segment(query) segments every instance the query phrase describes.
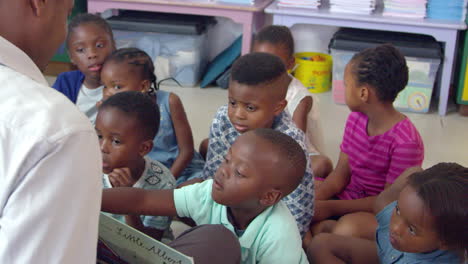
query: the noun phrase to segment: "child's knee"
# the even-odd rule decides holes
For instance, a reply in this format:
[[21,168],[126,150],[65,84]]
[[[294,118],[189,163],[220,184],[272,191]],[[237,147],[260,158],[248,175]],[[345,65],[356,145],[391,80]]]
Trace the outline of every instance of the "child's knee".
[[312,238],[312,239],[307,247],[306,251],[309,253],[310,252],[315,252],[324,250],[329,244],[330,240],[333,235],[328,233],[320,233]]
[[315,235],[317,235],[321,233],[331,233],[334,229],[337,223],[337,221],[333,220],[326,220],[312,224],[310,228],[311,233],[315,238]]
[[327,157],[323,155],[316,155],[310,157],[311,161],[311,165],[313,172],[313,176],[321,178],[325,178],[330,174],[333,169],[333,165],[331,160]]
[[314,187],[316,191],[323,182],[323,179],[317,180],[315,177],[314,182]]
[[206,160],[206,156],[208,148],[209,139],[207,138],[203,139],[199,146],[199,152],[203,158],[205,160]]
[[326,233],[322,233],[313,237],[313,238],[310,243],[309,243],[305,249],[306,254],[310,262],[311,261],[315,261],[319,259],[319,255],[330,253],[334,244],[334,239],[333,241],[334,235],[332,234]]
[[345,236],[349,236],[367,239],[373,239],[375,235],[375,230],[377,226],[377,223],[373,214],[365,212],[358,212],[356,213],[348,214],[341,217],[337,223],[334,227],[332,233]]

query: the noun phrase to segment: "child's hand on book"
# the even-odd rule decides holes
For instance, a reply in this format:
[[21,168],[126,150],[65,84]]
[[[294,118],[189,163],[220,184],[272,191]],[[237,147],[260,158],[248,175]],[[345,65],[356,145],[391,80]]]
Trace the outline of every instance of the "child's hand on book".
[[112,172],[108,174],[109,179],[113,187],[132,187],[135,182],[135,180],[133,179],[129,168],[117,168],[112,171]]

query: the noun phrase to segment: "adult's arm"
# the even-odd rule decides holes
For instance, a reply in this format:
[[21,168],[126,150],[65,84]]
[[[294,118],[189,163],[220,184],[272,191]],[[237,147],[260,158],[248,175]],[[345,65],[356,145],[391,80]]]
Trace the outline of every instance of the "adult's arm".
[[0,166],[1,170],[0,181],[4,183],[0,188],[0,263],[95,263],[99,213],[101,198],[101,179],[102,171],[101,158],[96,135],[91,129],[84,129],[80,131],[53,135],[40,141],[33,141],[34,133],[27,134],[17,130],[9,133],[7,129],[1,128],[0,133],[2,137],[0,153]]

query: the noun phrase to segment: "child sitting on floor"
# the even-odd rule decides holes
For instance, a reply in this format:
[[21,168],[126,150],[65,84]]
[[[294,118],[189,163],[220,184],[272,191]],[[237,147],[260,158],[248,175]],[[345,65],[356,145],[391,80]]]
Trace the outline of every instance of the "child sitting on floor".
[[132,188],[115,188],[111,190],[104,190],[102,210],[114,213],[129,214],[166,215],[192,218],[198,225],[207,224],[221,224],[233,232],[239,238],[242,254],[242,263],[308,263],[301,246],[301,239],[294,220],[288,209],[281,200],[295,189],[302,180],[307,165],[307,161],[303,149],[295,140],[280,132],[269,129],[256,129],[239,136],[234,144],[230,148],[223,162],[219,167],[213,179],[174,190],[149,191]]
[[[308,153],[310,157],[312,170],[315,177],[320,177],[324,178],[334,169],[331,160],[321,153],[324,151],[324,142],[322,128],[320,123],[319,102],[318,98],[308,91],[299,80],[291,76],[292,79],[289,85],[286,97],[288,104],[285,110],[290,114],[295,125],[306,134],[306,142]],[[289,72],[296,66],[294,54],[294,42],[292,34],[288,27],[282,26],[272,25],[264,28],[255,36],[253,47],[253,52],[266,52],[278,56],[283,62]]]
[[338,222],[331,220],[313,225],[311,233],[330,232],[345,235],[372,238],[376,223],[371,213],[373,202],[378,194],[393,183],[398,176],[407,168],[421,165],[424,157],[424,149],[422,140],[416,128],[407,117],[394,108],[393,103],[399,92],[404,89],[408,81],[408,69],[404,56],[390,44],[384,44],[376,47],[367,49],[355,55],[346,67],[344,80],[346,85],[345,96],[346,103],[352,112],[349,116],[346,125],[338,163],[334,171],[321,183],[316,181],[316,214],[314,218],[315,222],[324,220],[332,216],[341,216],[347,214],[352,214],[341,218]]
[[89,14],[79,14],[71,20],[68,26],[68,34],[66,40],[66,44],[71,61],[79,70],[61,73],[57,78],[52,87],[62,93],[67,97],[94,123],[97,113],[96,103],[102,99],[102,88],[100,76],[101,69],[105,59],[109,55],[115,50],[115,45],[111,28],[104,19],[97,15]]
[[111,54],[105,62],[101,74],[101,80],[104,85],[103,94],[103,100],[114,94],[125,91],[138,91],[150,95],[156,102],[159,107],[161,116],[159,132],[154,139],[153,150],[147,155],[152,159],[160,162],[170,169],[179,184],[193,178],[198,177],[202,174],[204,162],[200,155],[194,149],[193,140],[191,128],[187,119],[183,105],[179,97],[174,93],[158,90],[157,89],[156,77],[154,73],[154,66],[151,58],[143,51],[136,48],[126,48],[118,50]]
[[[142,188],[150,190],[175,189],[175,180],[170,171],[159,162],[153,160],[145,155],[150,152],[153,146],[153,139],[158,130],[160,117],[158,109],[147,95],[137,92],[125,92],[110,97],[100,106],[95,126],[101,149],[103,161],[103,188],[126,187]],[[115,218],[158,240],[164,237],[166,241],[172,239],[172,234],[170,228],[171,218],[163,216],[114,215]]]
[[378,227],[374,241],[331,234],[320,234],[312,240],[307,253],[310,260],[317,264],[352,263],[382,263],[387,264],[400,263],[425,264],[429,263],[446,264],[453,264],[466,263],[468,246],[468,230],[466,226],[468,222],[468,169],[454,163],[440,163],[424,171],[409,169],[396,180],[394,184],[380,194],[375,203],[374,209],[378,223]]
[[[203,173],[205,179],[212,178],[236,138],[246,132],[258,128],[270,128],[289,135],[299,143],[306,153],[305,137],[303,132],[295,126],[289,114],[283,111],[287,103],[285,99],[288,86],[291,80],[282,61],[276,56],[266,53],[251,53],[241,57],[233,64],[228,92],[228,105],[220,107],[211,125],[206,163]],[[301,235],[305,234],[308,229],[313,213],[314,185],[309,163],[298,187],[289,195],[284,197],[283,200],[295,218]]]

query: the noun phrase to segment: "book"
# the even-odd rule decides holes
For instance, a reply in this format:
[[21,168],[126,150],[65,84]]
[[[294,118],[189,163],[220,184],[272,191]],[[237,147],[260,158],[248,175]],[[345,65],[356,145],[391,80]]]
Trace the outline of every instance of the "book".
[[121,222],[101,212],[99,223],[99,236],[97,257],[98,255],[97,263],[122,264],[194,264],[193,258],[185,255],[172,248]]

